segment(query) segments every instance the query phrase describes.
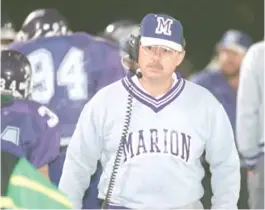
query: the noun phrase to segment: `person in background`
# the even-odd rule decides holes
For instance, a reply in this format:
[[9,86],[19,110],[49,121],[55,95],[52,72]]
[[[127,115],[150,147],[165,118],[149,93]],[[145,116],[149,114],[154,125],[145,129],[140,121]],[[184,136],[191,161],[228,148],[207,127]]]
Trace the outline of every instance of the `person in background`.
[[240,73],[240,79],[237,98],[237,115],[236,128],[238,149],[244,162],[244,166],[248,169],[248,175],[249,207],[252,209],[264,209],[264,49],[265,51],[264,41],[255,43],[248,51],[242,63]]
[[27,58],[22,54],[13,50],[3,50],[1,53],[1,99],[4,99],[1,102],[1,148],[11,148],[10,152],[17,155],[17,149],[13,149],[10,147],[10,143],[17,145],[23,152],[26,158],[37,168],[42,172],[44,176],[49,177],[49,171],[48,164],[59,156],[60,134],[59,121],[57,116],[49,109],[45,106],[28,99],[31,91],[31,85],[32,77],[31,66]]
[[[79,116],[83,107],[99,89],[119,79],[125,75],[125,71],[120,62],[119,47],[108,41],[93,36],[84,32],[73,32],[66,18],[57,10],[53,8],[45,8],[32,11],[26,18],[17,36],[18,43],[14,43],[8,47],[26,54],[31,63],[34,75],[33,82],[33,91],[31,95],[33,100],[51,108],[58,116],[60,120],[62,137],[59,157],[49,165],[51,181],[58,186],[60,178],[67,148],[77,122]],[[100,167],[88,190],[84,205],[84,209],[98,209],[100,205],[97,198],[97,187],[98,183],[97,174],[101,174]]]
[[[207,68],[200,72],[190,77],[189,80],[206,88],[220,101],[224,108],[227,113],[235,135],[236,115],[236,106],[238,83],[239,83],[240,67],[242,61],[248,49],[252,45],[252,40],[249,35],[237,30],[229,30],[224,33],[220,41],[217,43],[216,48],[217,52],[215,60],[216,60],[215,65],[210,65],[207,67],[214,67],[214,69]],[[239,208],[247,208],[247,204],[246,200],[247,195],[246,180],[246,171],[242,167],[241,172],[241,193],[239,201]],[[208,200],[211,193],[209,186],[208,188],[210,177],[210,173],[207,169],[208,173],[207,171],[205,178],[205,187],[210,191],[206,191],[205,196],[206,208],[209,204]],[[205,167],[208,168],[207,162]]]
[[218,71],[213,71],[206,69],[190,77],[189,80],[206,88],[221,102],[225,109],[228,115],[232,125],[234,132],[235,130],[236,108],[236,101],[237,91],[239,79],[240,66],[246,52],[252,43],[252,41],[250,37],[242,32],[234,30],[230,30],[225,33],[220,41],[217,45],[219,67]]
[[11,43],[15,40],[16,34],[16,30],[13,22],[6,13],[3,12],[1,15],[1,50],[5,49],[7,45]]

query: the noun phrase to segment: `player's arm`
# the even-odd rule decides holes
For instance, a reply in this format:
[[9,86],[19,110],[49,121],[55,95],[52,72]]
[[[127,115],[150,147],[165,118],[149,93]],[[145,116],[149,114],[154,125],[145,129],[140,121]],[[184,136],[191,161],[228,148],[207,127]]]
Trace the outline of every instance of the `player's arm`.
[[262,66],[262,62],[258,58],[264,59],[262,53],[258,54],[254,48],[250,48],[245,57],[242,63],[240,74],[240,79],[238,91],[237,106],[237,118],[236,122],[237,142],[239,152],[242,156],[245,162],[247,168],[251,169],[255,166],[257,159],[258,155],[261,151],[258,140],[261,135],[263,128],[260,128],[259,121],[259,108],[261,101],[262,96],[259,90],[262,87],[259,87],[259,77],[264,75],[258,75],[258,72],[262,72],[264,67]]
[[41,131],[38,135],[38,140],[37,142],[32,149],[32,152],[29,158],[32,163],[45,177],[49,178],[49,168],[48,164],[52,161],[59,155],[60,141],[59,119],[58,119],[57,115],[45,106],[40,106],[37,110],[38,113],[37,118],[38,122],[42,127]]
[[214,105],[215,109],[212,109],[209,115],[208,127],[209,137],[206,143],[206,159],[210,166],[210,170],[212,175],[211,180],[211,184],[213,193],[212,202],[212,209],[237,209],[237,204],[239,196],[240,188],[240,163],[238,153],[235,144],[233,132],[229,119],[222,105],[216,102]]
[[59,185],[59,189],[68,196],[68,197],[73,204],[74,208],[81,209],[82,205],[82,201],[84,194],[90,183],[90,178],[95,172],[97,167],[97,163],[100,158],[102,145],[100,136],[101,136],[99,128],[103,128],[98,125],[95,115],[99,112],[95,110],[94,101],[93,97],[88,104],[83,109],[80,116],[75,130],[67,150],[66,157],[63,168],[62,174]]

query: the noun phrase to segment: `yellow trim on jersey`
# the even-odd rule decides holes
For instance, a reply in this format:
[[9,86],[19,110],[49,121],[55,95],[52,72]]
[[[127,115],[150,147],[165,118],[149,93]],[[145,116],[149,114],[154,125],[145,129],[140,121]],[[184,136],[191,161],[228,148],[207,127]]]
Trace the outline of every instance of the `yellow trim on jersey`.
[[2,209],[6,208],[4,209],[11,209],[15,210],[16,209],[20,209],[20,208],[16,206],[11,198],[6,196],[0,196],[0,208]]
[[60,193],[57,191],[47,187],[33,180],[31,180],[23,176],[18,176],[14,175],[16,176],[12,176],[10,180],[10,183],[14,185],[23,187],[28,188],[30,189],[46,195],[46,196],[50,197],[56,201],[70,208],[72,208],[72,206],[70,202]]

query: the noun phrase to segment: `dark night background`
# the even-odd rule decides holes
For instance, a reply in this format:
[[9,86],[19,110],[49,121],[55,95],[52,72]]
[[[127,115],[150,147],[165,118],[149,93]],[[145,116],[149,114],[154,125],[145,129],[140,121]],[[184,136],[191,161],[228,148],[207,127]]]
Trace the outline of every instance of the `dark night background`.
[[56,8],[67,17],[74,31],[85,31],[92,34],[99,32],[105,28],[110,22],[121,19],[131,19],[139,22],[145,14],[151,12],[166,13],[173,16],[181,21],[184,27],[185,36],[187,41],[187,56],[193,63],[195,69],[201,69],[208,63],[214,50],[214,46],[221,36],[224,31],[231,28],[238,29],[248,33],[252,37],[254,41],[258,41],[264,38],[264,0],[52,0],[2,0],[2,10],[5,10],[15,22],[18,29],[27,15],[36,8]]

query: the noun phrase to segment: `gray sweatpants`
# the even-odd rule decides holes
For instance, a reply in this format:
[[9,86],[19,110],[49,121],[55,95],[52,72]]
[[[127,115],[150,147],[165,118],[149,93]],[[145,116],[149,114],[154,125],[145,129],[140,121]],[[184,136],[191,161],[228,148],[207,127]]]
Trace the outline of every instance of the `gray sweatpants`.
[[249,199],[248,201],[250,209],[264,209],[264,156],[261,156],[259,160],[257,165],[253,173],[248,175],[248,183]]

